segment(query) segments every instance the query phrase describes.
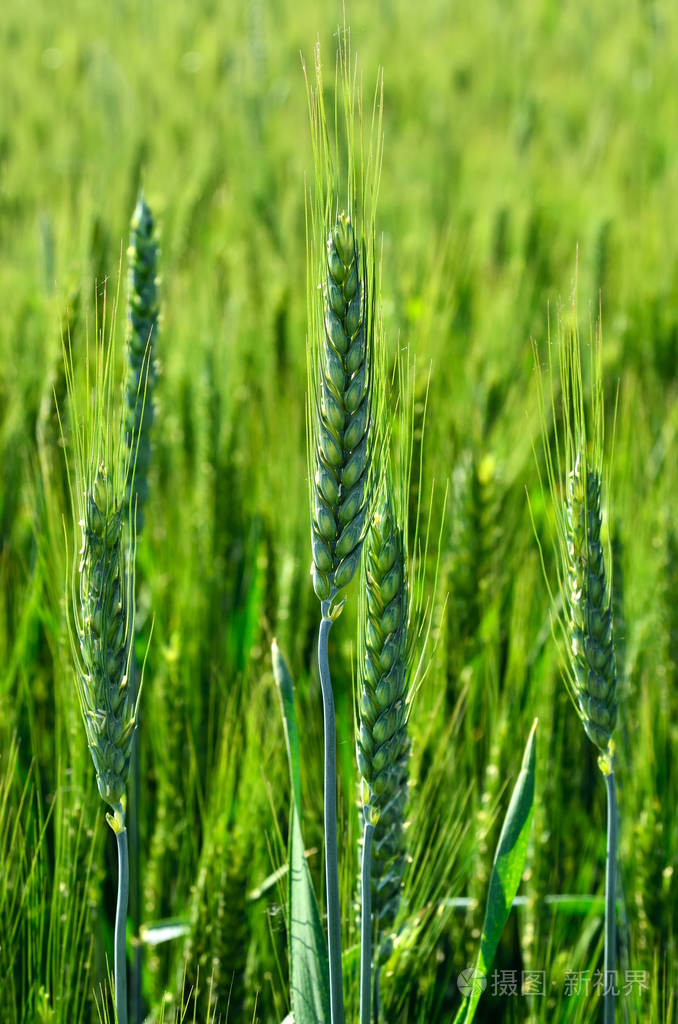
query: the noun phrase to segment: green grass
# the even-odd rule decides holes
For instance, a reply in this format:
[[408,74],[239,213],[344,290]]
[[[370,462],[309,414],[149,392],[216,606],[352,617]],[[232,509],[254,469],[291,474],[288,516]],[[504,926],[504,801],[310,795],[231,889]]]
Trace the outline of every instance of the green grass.
[[[300,50],[309,64],[317,37],[324,53],[327,110],[333,110],[333,64],[340,10],[304,2],[51,4],[28,0],[0,9],[0,818],[14,839],[0,844],[0,1020],[9,1024],[75,1024],[97,1020],[95,1000],[112,964],[116,863],[82,732],[64,615],[66,470],[50,395],[64,393],[60,335],[68,323],[77,373],[106,288],[114,295],[140,184],[159,222],[162,313],[146,520],[137,555],[137,663],[147,654],[139,754],[142,919],[186,921],[190,933],[144,951],[143,991],[151,1019],[187,1003],[187,1019],[281,1022],[289,1010],[284,880],[263,885],[286,858],[289,798],[285,744],[269,654],[274,635],[294,674],[301,741],[303,834],[316,893],[323,893],[321,702],[314,664],[318,606],[311,581],[305,433],[306,323],[305,189],[314,167]],[[419,495],[432,538],[441,535],[440,573],[426,576],[433,612],[431,665],[411,715],[410,853],[395,952],[381,979],[387,1021],[450,1021],[460,1003],[457,974],[474,963],[493,851],[532,719],[539,716],[536,800],[521,907],[511,915],[494,964],[501,971],[545,970],[548,996],[483,996],[477,1021],[593,1021],[597,998],[564,994],[566,974],[602,967],[602,910],[594,901],[569,914],[546,895],[601,896],[604,885],[604,798],[595,759],[563,686],[527,496],[552,578],[550,501],[540,491],[533,452],[541,443],[531,341],[546,345],[549,304],[569,301],[576,270],[582,339],[601,301],[606,418],[619,395],[610,498],[623,572],[624,668],[620,669],[616,767],[620,812],[620,970],[646,971],[649,991],[619,999],[618,1019],[663,1022],[676,1019],[678,663],[678,475],[674,448],[678,419],[678,115],[678,16],[672,3],[427,2],[388,1],[347,10],[367,98],[384,68],[384,149],[377,222],[388,365],[408,345],[419,367],[410,522]],[[358,581],[329,641],[337,715],[340,857],[347,1016],[357,1013],[357,924],[351,907],[358,867],[358,814],[352,718]],[[418,447],[428,365],[432,365],[421,466]]]

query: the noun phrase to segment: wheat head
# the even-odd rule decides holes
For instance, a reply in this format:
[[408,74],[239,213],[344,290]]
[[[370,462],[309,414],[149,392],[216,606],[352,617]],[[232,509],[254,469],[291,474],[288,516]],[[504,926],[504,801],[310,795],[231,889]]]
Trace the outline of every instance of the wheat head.
[[375,825],[372,855],[372,906],[379,958],[383,960],[389,952],[382,939],[392,930],[400,903],[402,882],[406,860],[405,815],[408,796],[408,769],[410,745],[407,732],[409,665],[408,638],[408,585],[403,535],[397,520],[389,489],[385,485],[380,495],[376,511],[368,532],[365,551],[366,619],[364,630],[358,711],[359,725],[356,744],[364,814]]
[[126,390],[126,410],[125,427],[127,440],[135,470],[128,483],[127,501],[135,511],[137,532],[142,529],[144,520],[144,506],[148,493],[148,475],[151,457],[150,429],[154,419],[153,391],[157,374],[157,365],[154,354],[158,330],[159,311],[157,269],[158,248],[154,218],[144,198],[140,195],[132,217],[128,253],[128,308],[126,346],[128,367]]
[[568,570],[566,580],[568,623],[574,690],[583,726],[589,738],[603,754],[607,751],[617,719],[617,682],[610,592],[607,584],[601,538],[601,482],[599,473],[587,466],[585,457],[580,454],[568,476],[566,506]]
[[113,327],[110,340],[98,339],[95,348],[87,350],[83,374],[76,379],[70,349],[64,349],[67,389],[71,406],[73,474],[69,471],[69,483],[74,521],[81,538],[71,565],[69,628],[81,711],[101,797],[115,812],[107,819],[117,833],[125,829],[126,791],[133,737],[137,719],[136,706],[128,684],[134,620],[134,581],[135,537],[134,524],[126,498],[133,473],[132,457],[125,441],[123,397],[113,385]]
[[565,681],[587,736],[600,752],[599,765],[606,776],[612,769],[614,746],[612,740],[617,718],[617,674],[613,628],[612,596],[605,565],[605,554],[601,538],[604,447],[604,404],[600,329],[590,338],[588,366],[582,359],[582,346],[578,335],[576,307],[573,302],[569,323],[559,318],[558,353],[561,400],[556,407],[552,358],[549,346],[549,372],[551,396],[550,417],[556,428],[550,438],[540,374],[538,392],[547,478],[556,520],[555,540],[558,559],[558,587],[562,600],[563,613],[558,619],[566,655]]
[[89,748],[93,759],[100,796],[115,810],[121,808],[124,814],[126,788],[136,716],[128,688],[129,643],[132,621],[132,606],[123,537],[123,506],[120,494],[105,463],[97,466],[84,494],[84,517],[82,521],[82,545],[78,569],[79,581],[79,614],[75,615],[79,650],[78,667],[78,689]]
[[374,378],[367,288],[351,218],[341,213],[328,237],[324,298],[323,337],[317,350],[312,382],[314,390],[313,441],[315,464],[312,489],[312,519],[313,581],[316,594],[321,601],[330,600],[352,580],[359,563],[371,501],[373,453],[375,445],[373,426],[373,386]]

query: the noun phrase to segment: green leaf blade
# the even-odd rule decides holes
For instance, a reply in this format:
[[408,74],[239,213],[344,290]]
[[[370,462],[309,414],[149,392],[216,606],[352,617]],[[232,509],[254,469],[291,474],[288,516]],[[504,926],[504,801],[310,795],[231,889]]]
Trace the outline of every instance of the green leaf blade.
[[[537,720],[535,719],[528,738],[519,775],[514,788],[498,842],[489,884],[485,916],[476,966],[476,977],[486,977],[493,962],[502,932],[508,918],[524,869],[533,812],[535,777]],[[462,1005],[454,1023],[463,1021],[468,1024],[473,1020],[483,989],[480,985],[474,985],[472,992]]]
[[301,792],[300,753],[293,682],[285,661],[274,640],[272,647],[273,667],[281,702],[290,773],[291,796],[289,848],[289,908],[288,931],[292,1014],[295,1024],[312,1024],[330,1020],[329,969],[326,940],[305,854],[299,811]]

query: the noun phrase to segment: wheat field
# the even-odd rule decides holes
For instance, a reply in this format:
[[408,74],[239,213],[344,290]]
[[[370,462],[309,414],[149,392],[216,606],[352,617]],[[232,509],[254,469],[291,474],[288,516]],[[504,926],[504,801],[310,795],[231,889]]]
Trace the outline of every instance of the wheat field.
[[[538,719],[530,817],[499,942],[484,970],[475,1020],[500,1024],[603,1021],[606,797],[597,760],[612,728],[619,814],[616,883],[616,1020],[665,1023],[678,1019],[678,777],[678,232],[678,9],[666,0],[559,4],[552,0],[328,6],[273,0],[236,4],[26,0],[0,10],[0,1024],[77,1024],[114,1019],[114,946],[126,967],[130,1022],[309,1022],[296,1002],[290,892],[301,869],[317,894],[320,935],[326,935],[323,702],[316,645],[338,564],[322,562],[317,539],[354,559],[339,588],[346,602],[325,632],[336,720],[337,861],[345,1020],[359,1020],[363,823],[394,813],[393,846],[373,847],[373,908],[389,925],[374,924],[375,1002],[382,1023],[454,1022],[478,955],[496,851],[534,719]],[[568,489],[562,437],[568,421],[559,376],[547,368],[575,327],[582,351],[582,401],[599,403],[606,429],[595,454],[602,481],[600,546],[605,558],[600,634],[615,647],[602,746],[589,741],[567,688],[567,619],[591,576],[581,560],[564,581],[557,534]],[[97,365],[110,357],[112,405],[122,459],[137,463],[136,487],[115,490],[115,516],[137,515],[136,542],[117,540],[106,595],[117,623],[119,590],[134,582],[137,601],[115,661],[124,716],[119,739],[93,763],[80,700],[85,692],[109,715],[111,698],[73,630],[73,573],[103,573],[80,546],[92,532],[82,479],[81,418],[95,392]],[[312,199],[318,178],[317,123],[308,92],[319,44],[328,125],[342,101],[334,66],[347,26],[368,139],[376,90],[384,77],[374,209],[355,206],[355,249],[340,235],[342,301],[307,272],[329,237]],[[372,446],[350,510],[333,493],[355,449],[332,418],[326,355],[308,358],[327,312],[311,312],[322,291],[354,333],[374,325],[377,398],[355,412],[357,439]],[[116,933],[117,850],[105,811],[127,808],[131,863],[128,914]],[[399,536],[398,586],[393,591],[375,568],[383,523]],[[335,160],[340,215],[356,142],[339,115]],[[299,761],[290,785],[290,730],[281,655],[294,685]],[[403,675],[382,700],[388,630],[397,640]],[[320,477],[334,433],[344,443],[334,482]],[[112,765],[127,773],[125,800],[100,780]],[[342,357],[344,398],[362,352]],[[377,715],[394,718],[382,762]],[[586,368],[600,338],[600,391]],[[130,354],[129,291],[136,287],[134,356]],[[357,294],[347,283],[354,252],[363,276]],[[367,657],[383,659],[373,679]]]

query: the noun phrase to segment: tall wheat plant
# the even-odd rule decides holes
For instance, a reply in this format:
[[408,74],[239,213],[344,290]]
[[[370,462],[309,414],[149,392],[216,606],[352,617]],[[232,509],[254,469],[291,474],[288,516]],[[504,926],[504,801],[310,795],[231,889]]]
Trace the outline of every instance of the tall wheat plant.
[[73,468],[69,473],[74,533],[74,550],[67,588],[70,638],[75,665],[76,685],[87,742],[93,761],[99,793],[111,810],[105,816],[116,837],[119,870],[114,942],[114,990],[117,1024],[127,1024],[127,982],[125,948],[125,930],[129,890],[129,872],[127,822],[127,790],[140,691],[135,698],[130,689],[131,642],[134,628],[134,572],[135,536],[133,511],[127,505],[128,486],[134,471],[134,452],[126,445],[123,415],[123,396],[113,384],[113,328],[109,340],[98,339],[93,351],[88,349],[86,365],[76,375],[70,350],[65,353],[66,374],[70,401],[68,439],[72,448]]
[[427,644],[431,627],[431,605],[425,602],[424,571],[428,553],[428,528],[421,544],[418,502],[410,551],[409,505],[414,431],[414,369],[402,353],[396,364],[395,401],[399,407],[388,457],[378,485],[376,503],[362,554],[358,646],[356,749],[363,823],[360,887],[361,927],[361,963],[360,1024],[381,1021],[380,970],[393,951],[393,933],[400,905],[407,857],[406,816],[408,807],[410,742],[407,725],[415,696],[427,672]]
[[[150,436],[154,417],[153,393],[157,375],[156,351],[159,317],[158,280],[157,276],[158,246],[155,219],[141,192],[131,219],[128,261],[126,350],[127,374],[125,393],[125,434],[129,457],[134,462],[134,474],[128,474],[125,496],[126,508],[135,521],[137,538],[143,530],[145,505],[149,490],[149,473],[152,453]],[[135,936],[130,981],[130,1004],[132,1024],[140,1024],[142,1017],[142,945],[139,939],[141,896],[141,879],[139,825],[140,782],[138,733],[132,748],[131,768],[132,778],[128,811],[130,858],[133,873],[130,895],[130,917]],[[137,672],[133,636],[130,642],[129,685],[134,698],[137,691]]]
[[617,801],[614,768],[614,731],[617,719],[617,676],[614,644],[611,587],[605,564],[611,560],[602,542],[603,502],[606,481],[604,445],[605,431],[600,329],[591,337],[587,359],[583,361],[574,303],[568,320],[560,319],[556,346],[561,399],[556,403],[552,347],[549,343],[550,406],[547,410],[540,379],[539,396],[547,480],[555,517],[558,588],[563,608],[557,636],[566,654],[564,678],[574,706],[588,738],[598,751],[598,764],[607,785],[607,838],[604,971],[604,1024],[613,1024],[615,1016],[616,902]]
[[341,161],[331,141],[325,112],[319,48],[316,52],[315,79],[307,82],[315,166],[314,188],[307,204],[308,304],[308,455],[311,502],[312,577],[321,610],[318,644],[318,661],[324,714],[324,832],[331,1024],[343,1024],[344,1016],[341,962],[341,917],[339,901],[336,792],[336,743],[334,701],[329,662],[328,642],[331,626],[343,607],[342,593],[356,573],[373,504],[382,423],[380,347],[374,312],[377,299],[377,267],[374,222],[380,162],[380,90],[375,101],[369,150],[363,151],[360,94],[351,66],[350,51],[346,44],[340,49],[336,82],[338,110],[342,108],[347,149],[347,178],[343,202],[336,173]]

